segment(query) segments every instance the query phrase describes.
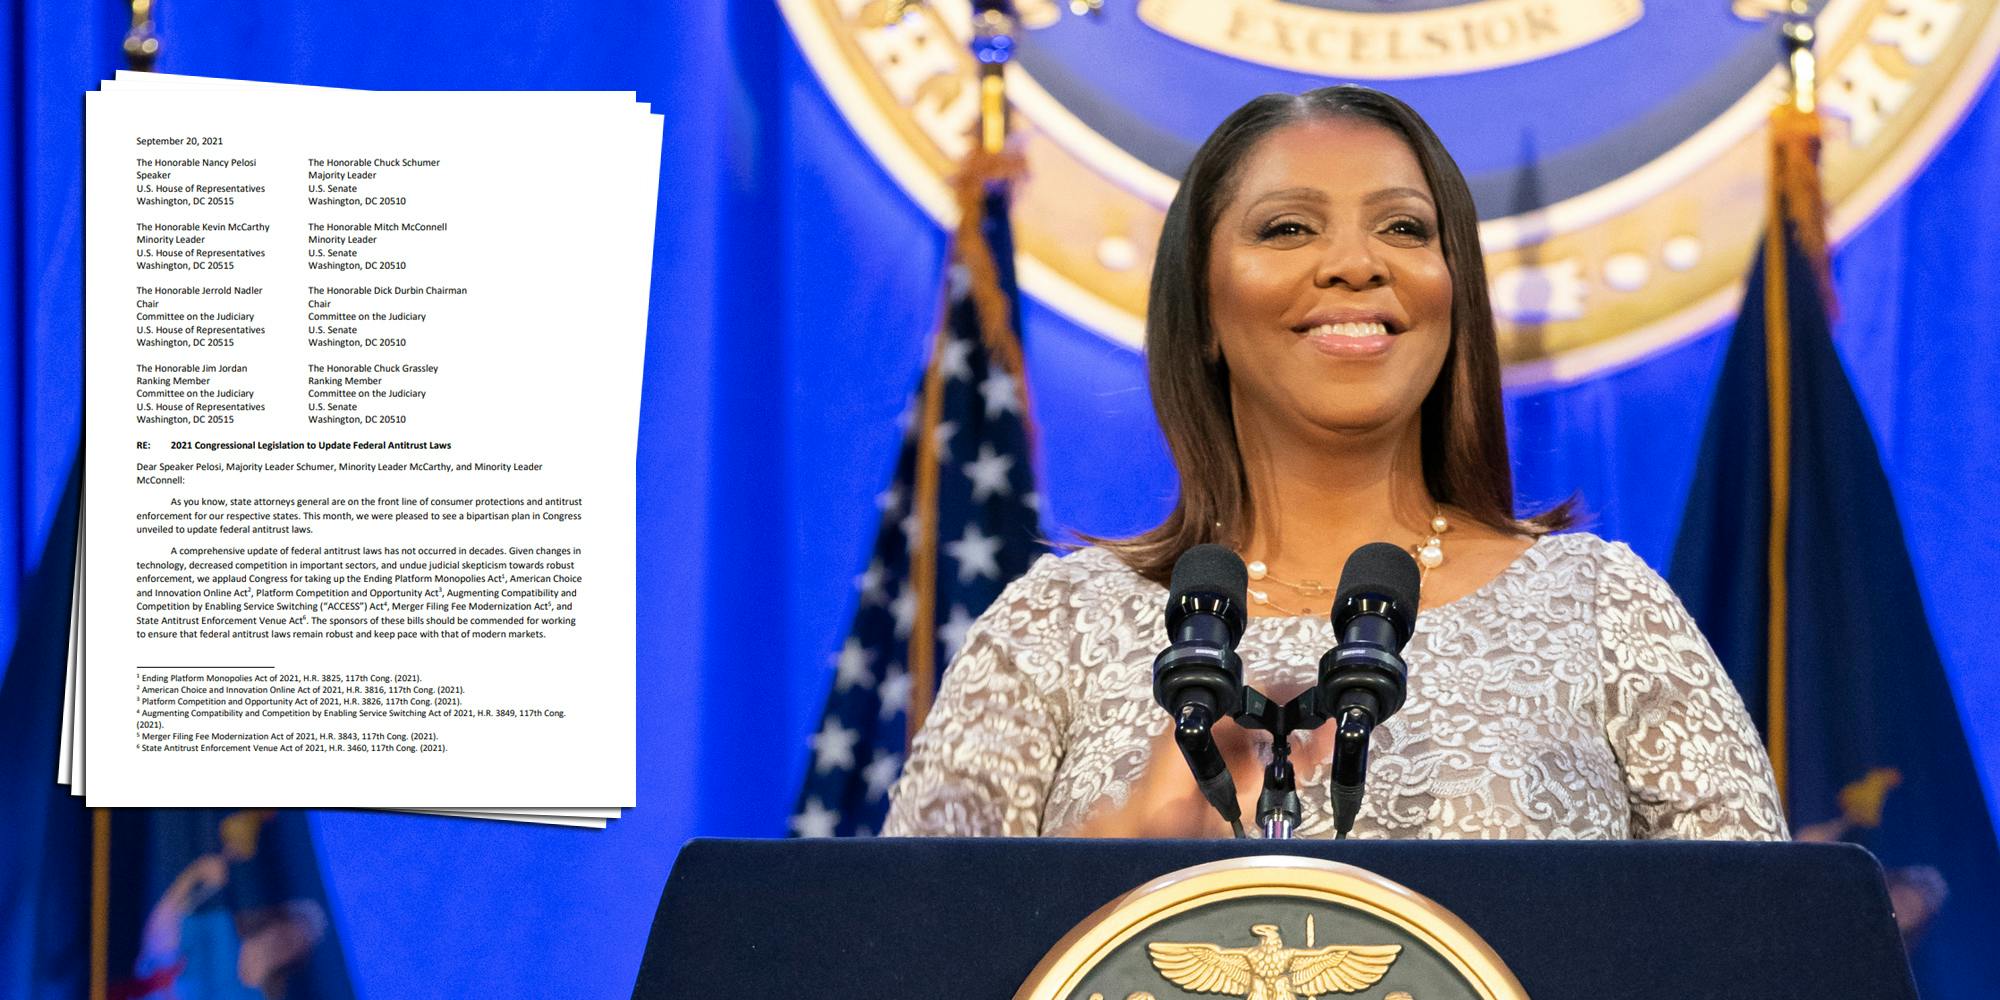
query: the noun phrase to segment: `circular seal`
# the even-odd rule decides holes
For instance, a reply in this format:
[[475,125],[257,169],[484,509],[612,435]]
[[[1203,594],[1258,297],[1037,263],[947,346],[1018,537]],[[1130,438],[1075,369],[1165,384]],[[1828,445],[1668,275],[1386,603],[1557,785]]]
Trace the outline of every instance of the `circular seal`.
[[[1475,192],[1502,348],[1512,382],[1565,381],[1639,357],[1712,327],[1734,312],[1765,214],[1768,111],[1783,98],[1786,78],[1772,17],[1785,0],[1704,0],[1692,5],[1623,0],[1104,0],[1097,16],[1066,15],[1056,0],[1016,0],[1023,27],[1006,85],[1030,179],[1015,192],[1014,225],[1023,290],[1105,336],[1138,347],[1153,249],[1178,177],[1210,128],[1253,95],[1357,80],[1389,90],[1419,109],[1457,158]],[[1860,225],[1919,168],[1977,95],[2000,52],[2000,0],[1815,0],[1820,103],[1827,120],[1823,173],[1835,243]],[[966,0],[931,0],[892,22],[893,0],[780,0],[796,38],[843,113],[886,169],[942,224],[956,214],[946,180],[969,147],[979,108]]]
[[1371,996],[1415,996],[1433,1000],[1527,1000],[1519,983],[1496,954],[1471,929],[1434,902],[1378,875],[1349,865],[1298,857],[1264,856],[1212,862],[1165,875],[1114,900],[1080,923],[1045,956],[1015,995],[1015,1000],[1126,1000],[1204,994],[1264,998],[1330,996],[1365,992]]

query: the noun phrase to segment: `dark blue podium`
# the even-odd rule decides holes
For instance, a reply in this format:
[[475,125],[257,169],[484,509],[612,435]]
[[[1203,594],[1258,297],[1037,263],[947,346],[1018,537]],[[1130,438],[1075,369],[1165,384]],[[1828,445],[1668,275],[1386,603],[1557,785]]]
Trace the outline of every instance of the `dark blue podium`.
[[814,997],[820,1000],[952,1000],[1011,997],[1053,944],[1100,906],[1148,880],[1193,865],[1241,856],[1279,854],[1344,862],[1400,883],[1451,910],[1494,948],[1533,1000],[1821,1000],[1828,997],[1915,1000],[1915,990],[1877,862],[1861,848],[1838,844],[1221,841],[1145,841],[880,839],[852,841],[690,841],[681,852],[665,886],[633,998]]

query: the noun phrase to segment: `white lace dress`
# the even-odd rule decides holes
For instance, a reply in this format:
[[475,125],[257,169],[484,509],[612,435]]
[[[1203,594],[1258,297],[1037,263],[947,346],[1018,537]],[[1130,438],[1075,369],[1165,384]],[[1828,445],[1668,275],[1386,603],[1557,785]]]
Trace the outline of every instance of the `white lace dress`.
[[[1365,801],[1351,835],[1358,838],[1646,838],[1785,839],[1787,833],[1767,758],[1738,695],[1703,637],[1667,584],[1625,545],[1575,533],[1541,538],[1494,580],[1465,598],[1422,612],[1404,656],[1410,670],[1408,702],[1374,734]],[[893,794],[885,835],[1066,835],[1102,807],[1125,801],[1169,719],[1150,697],[1151,661],[1164,644],[1164,591],[1100,548],[1044,557],[1005,591],[969,631]],[[1252,684],[1263,690],[1308,684],[1335,636],[1325,617],[1251,618],[1238,650]],[[1300,836],[1331,836],[1327,762],[1294,755],[1304,807]]]

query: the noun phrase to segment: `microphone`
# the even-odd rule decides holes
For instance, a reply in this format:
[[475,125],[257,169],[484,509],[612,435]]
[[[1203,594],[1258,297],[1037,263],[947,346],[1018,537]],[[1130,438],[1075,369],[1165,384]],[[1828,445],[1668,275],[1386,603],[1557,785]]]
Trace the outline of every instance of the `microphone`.
[[1171,578],[1164,623],[1171,644],[1156,657],[1153,668],[1153,692],[1156,701],[1175,722],[1175,739],[1203,795],[1230,824],[1239,837],[1243,835],[1234,782],[1210,733],[1215,720],[1235,714],[1242,698],[1242,666],[1234,650],[1245,628],[1247,571],[1237,554],[1221,545],[1205,544],[1192,547],[1177,560]]
[[1421,577],[1413,557],[1395,545],[1377,542],[1356,549],[1343,569],[1331,617],[1338,643],[1320,660],[1318,703],[1337,724],[1331,786],[1337,838],[1346,838],[1360,809],[1366,777],[1368,746],[1373,729],[1403,707],[1407,689],[1407,668],[1399,654],[1412,636],[1418,604]]

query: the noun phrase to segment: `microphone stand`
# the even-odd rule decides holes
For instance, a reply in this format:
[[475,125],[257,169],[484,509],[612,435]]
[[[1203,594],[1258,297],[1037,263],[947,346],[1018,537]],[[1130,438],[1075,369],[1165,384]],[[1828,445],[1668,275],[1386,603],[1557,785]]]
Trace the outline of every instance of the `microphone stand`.
[[1301,801],[1296,790],[1295,774],[1289,759],[1289,740],[1274,740],[1272,761],[1265,770],[1264,787],[1259,799],[1258,810],[1259,822],[1266,839],[1292,839],[1302,814]]
[[1266,839],[1291,839],[1302,821],[1302,806],[1291,761],[1291,734],[1315,729],[1338,716],[1338,730],[1329,791],[1337,840],[1346,838],[1362,804],[1369,740],[1374,727],[1400,710],[1406,695],[1408,669],[1400,655],[1413,630],[1422,573],[1408,553],[1384,542],[1358,548],[1343,570],[1341,591],[1331,616],[1338,642],[1319,659],[1318,683],[1280,706],[1242,681],[1243,671],[1233,649],[1243,627],[1242,595],[1182,589],[1184,568],[1191,587],[1199,576],[1212,587],[1243,585],[1241,560],[1226,548],[1211,544],[1191,548],[1176,564],[1166,620],[1176,640],[1154,660],[1154,698],[1175,716],[1175,738],[1204,796],[1229,823],[1238,837],[1244,836],[1232,781],[1210,735],[1215,719],[1228,716],[1244,728],[1271,733],[1272,747],[1255,818]]
[[[1387,687],[1388,680],[1407,674],[1398,653],[1366,648],[1344,651],[1337,647],[1322,658],[1322,684],[1309,688],[1281,706],[1247,684],[1242,687],[1239,709],[1232,717],[1242,728],[1269,732],[1273,736],[1271,761],[1266,768],[1255,821],[1267,839],[1291,839],[1301,822],[1302,809],[1291,759],[1291,734],[1314,730],[1332,720],[1338,725],[1329,794],[1335,817],[1335,839],[1345,839],[1359,809],[1366,775],[1370,735],[1380,720],[1402,706],[1401,686]],[[1379,694],[1394,697],[1385,712]]]
[[1264,772],[1264,785],[1258,801],[1256,821],[1266,839],[1292,839],[1302,819],[1302,804],[1296,788],[1296,772],[1290,760],[1292,733],[1316,729],[1328,719],[1318,704],[1318,688],[1308,689],[1281,706],[1250,686],[1244,685],[1241,708],[1233,717],[1243,728],[1269,732],[1272,736],[1272,757]]

